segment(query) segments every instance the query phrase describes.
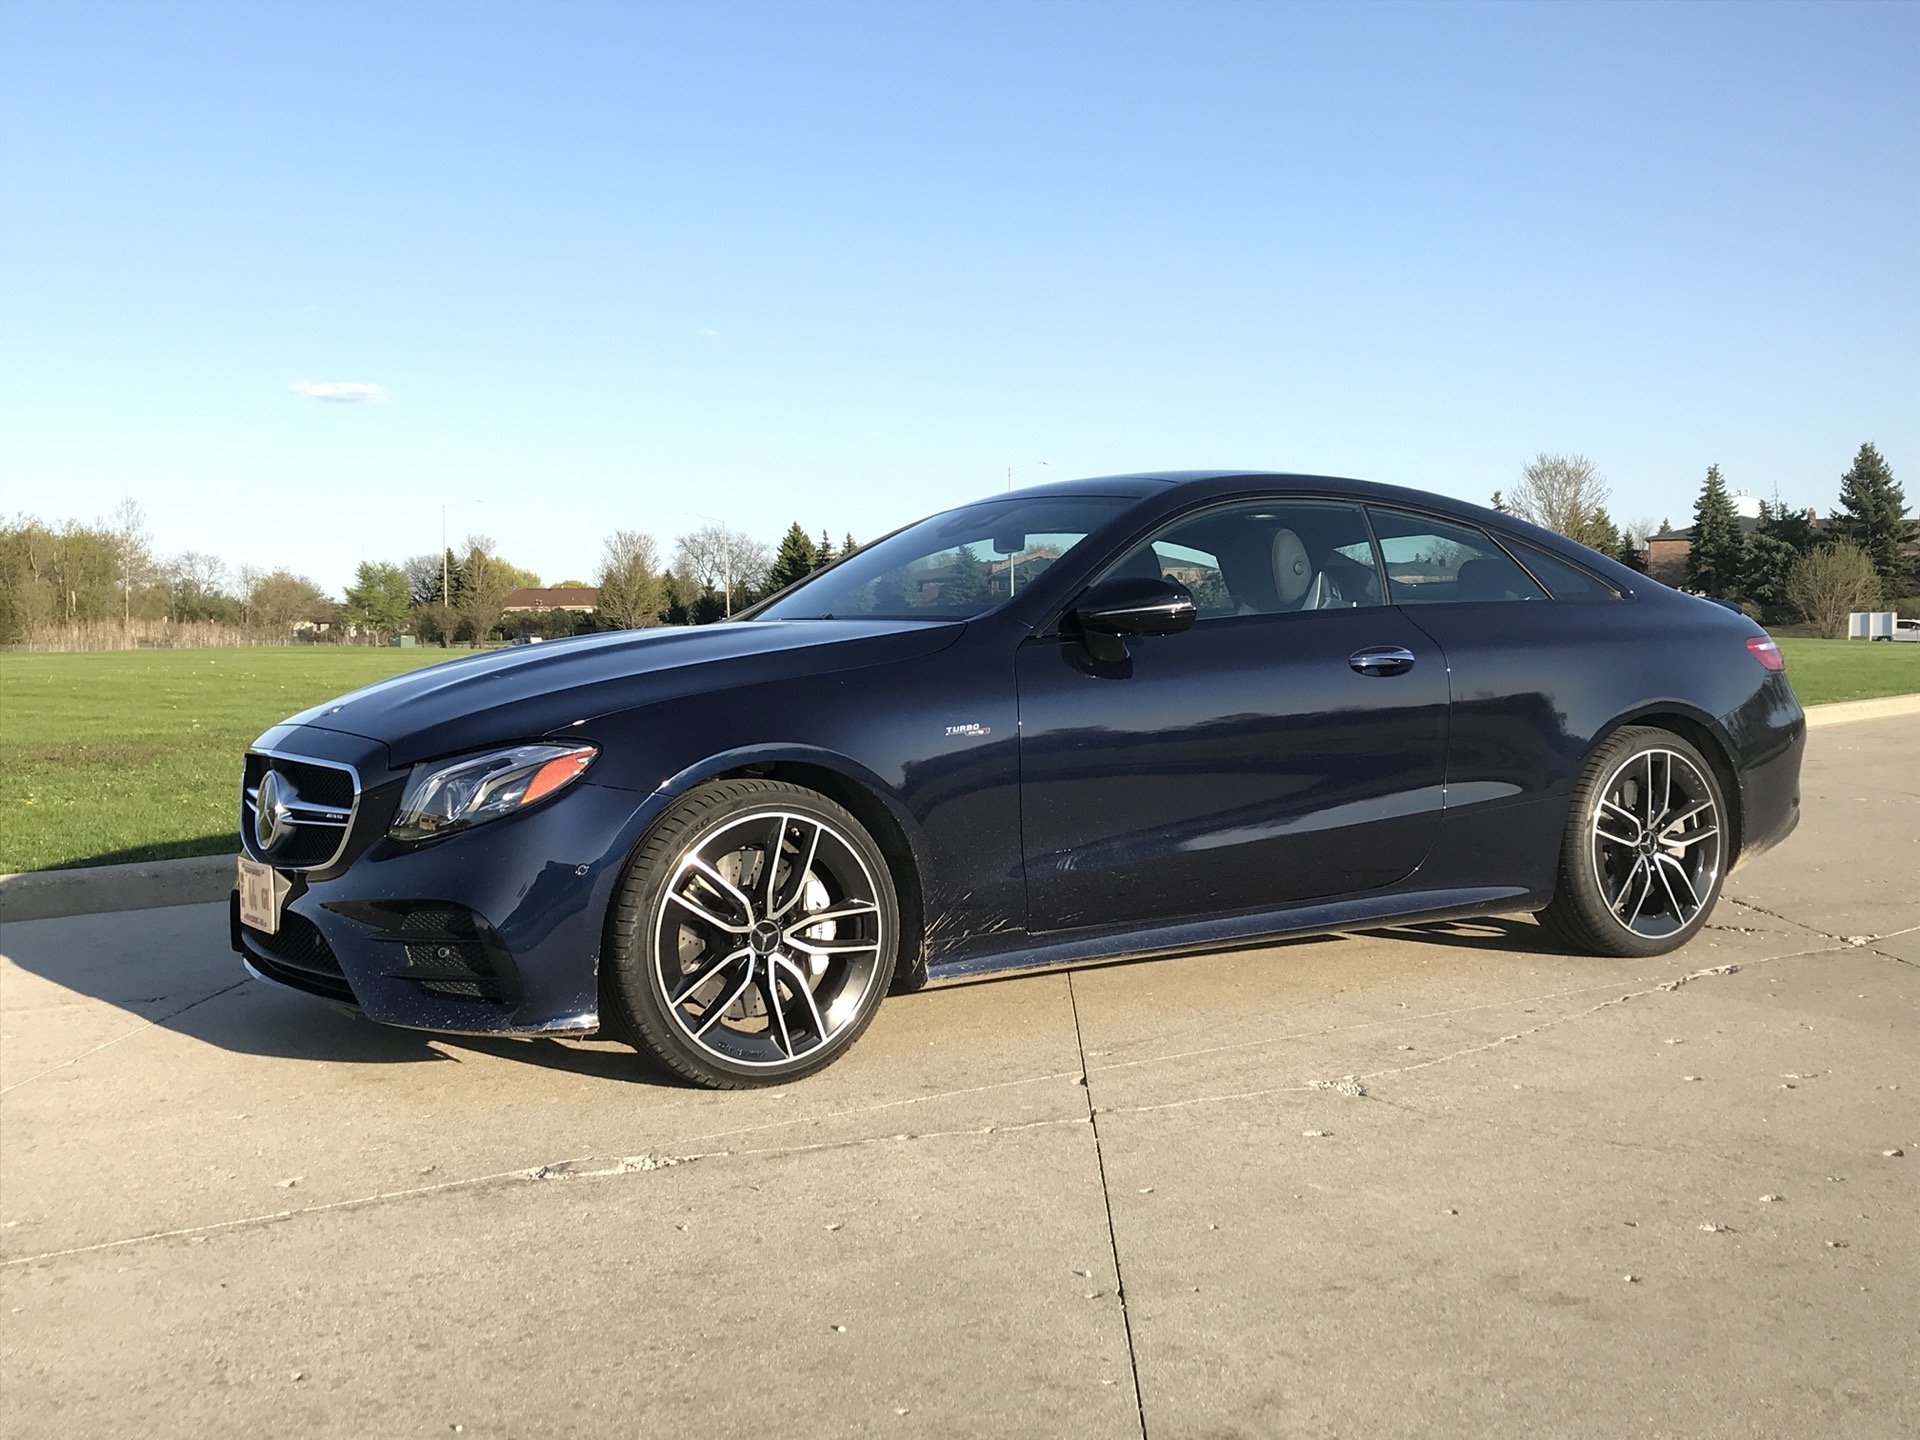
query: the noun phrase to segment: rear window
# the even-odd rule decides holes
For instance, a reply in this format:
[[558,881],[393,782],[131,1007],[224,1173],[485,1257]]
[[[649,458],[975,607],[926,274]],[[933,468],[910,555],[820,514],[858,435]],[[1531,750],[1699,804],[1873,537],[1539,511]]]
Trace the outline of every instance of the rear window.
[[1389,509],[1368,507],[1388,578],[1393,602],[1397,605],[1521,601],[1545,598],[1542,590],[1498,545],[1477,529],[1427,516]]
[[1601,603],[1622,599],[1621,592],[1595,575],[1536,547],[1508,539],[1503,541],[1554,599],[1579,603]]

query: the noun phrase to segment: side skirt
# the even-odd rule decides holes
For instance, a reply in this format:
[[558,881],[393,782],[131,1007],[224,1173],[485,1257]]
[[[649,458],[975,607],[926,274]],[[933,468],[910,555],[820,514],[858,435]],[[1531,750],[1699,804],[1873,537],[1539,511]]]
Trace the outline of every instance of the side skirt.
[[1383,924],[1460,918],[1505,913],[1530,907],[1532,892],[1523,886],[1418,891],[1171,925],[1049,938],[928,967],[930,983],[1011,971],[1030,970],[1083,962],[1169,956],[1251,944],[1274,939],[1351,931]]

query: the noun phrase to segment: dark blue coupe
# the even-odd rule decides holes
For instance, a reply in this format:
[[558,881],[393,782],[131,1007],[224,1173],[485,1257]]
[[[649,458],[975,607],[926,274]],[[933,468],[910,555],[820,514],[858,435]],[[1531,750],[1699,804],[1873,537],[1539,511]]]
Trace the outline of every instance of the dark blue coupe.
[[258,976],[351,1005],[380,1022],[452,1032],[614,1033],[689,1080],[721,1088],[786,1082],[827,1065],[857,1039],[887,992],[987,970],[1199,949],[1418,919],[1532,911],[1574,950],[1644,956],[1681,946],[1706,922],[1730,867],[1782,839],[1797,823],[1804,719],[1773,644],[1755,624],[1515,518],[1416,491],[1321,477],[1209,472],[1096,479],[1013,492],[910,525],[720,626],[613,633],[456,660],[373,685],[269,729],[246,755],[232,941]]

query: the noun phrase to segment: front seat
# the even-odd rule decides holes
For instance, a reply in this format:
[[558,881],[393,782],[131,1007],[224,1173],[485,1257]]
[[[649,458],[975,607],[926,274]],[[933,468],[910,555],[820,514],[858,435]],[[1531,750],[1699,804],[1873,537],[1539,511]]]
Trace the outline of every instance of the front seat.
[[1319,579],[1304,545],[1294,530],[1282,528],[1274,533],[1271,543],[1271,560],[1275,586],[1282,610],[1314,608]]

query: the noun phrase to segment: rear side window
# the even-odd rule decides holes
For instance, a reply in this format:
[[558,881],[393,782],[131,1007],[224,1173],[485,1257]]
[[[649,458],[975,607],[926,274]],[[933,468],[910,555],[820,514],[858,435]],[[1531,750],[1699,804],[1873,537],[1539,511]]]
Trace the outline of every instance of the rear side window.
[[1554,599],[1579,603],[1602,603],[1622,599],[1621,592],[1596,576],[1539,548],[1508,539],[1506,544],[1539,582],[1545,586]]
[[1369,513],[1387,573],[1393,603],[1398,605],[1535,600],[1547,598],[1541,588],[1488,535],[1474,528],[1414,513],[1369,507]]

